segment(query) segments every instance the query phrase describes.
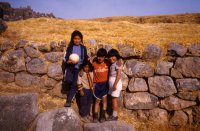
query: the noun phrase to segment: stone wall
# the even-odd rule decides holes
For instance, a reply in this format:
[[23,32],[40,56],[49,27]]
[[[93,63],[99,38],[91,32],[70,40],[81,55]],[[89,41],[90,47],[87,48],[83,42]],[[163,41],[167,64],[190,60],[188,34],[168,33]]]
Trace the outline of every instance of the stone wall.
[[[175,43],[171,43],[167,50],[162,49],[154,44],[150,44],[145,48],[143,52],[135,50],[135,49],[128,45],[120,44],[117,46],[124,61],[124,66],[122,75],[123,89],[120,99],[122,108],[128,111],[140,120],[147,120],[152,121],[158,124],[164,124],[168,123],[174,126],[183,126],[187,124],[200,124],[200,44],[193,44],[187,48]],[[0,44],[0,80],[1,84],[10,84],[18,86],[21,88],[27,88],[36,87],[42,91],[51,95],[63,98],[67,95],[62,93],[63,81],[63,64],[62,64],[64,53],[67,45],[65,41],[57,42],[52,42],[49,44],[43,44],[33,43],[23,40],[22,40],[15,44],[11,41],[7,40]],[[88,54],[95,55],[96,49],[103,47],[108,50],[112,48],[112,46],[108,44],[96,44],[92,46],[96,47],[94,48],[88,49]]]

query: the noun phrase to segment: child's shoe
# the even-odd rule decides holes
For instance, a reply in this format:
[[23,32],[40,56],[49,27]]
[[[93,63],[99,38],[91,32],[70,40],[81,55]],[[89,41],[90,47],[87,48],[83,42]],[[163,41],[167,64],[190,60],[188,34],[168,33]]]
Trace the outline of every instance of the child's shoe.
[[81,121],[85,123],[89,123],[91,121],[86,117],[88,116],[84,117],[81,117]]
[[106,121],[106,111],[103,111],[100,118],[100,123],[102,123]]
[[71,102],[66,102],[64,106],[65,107],[71,107]]
[[96,113],[95,112],[93,122],[96,123],[98,123],[98,114]]
[[114,115],[110,116],[107,120],[108,121],[117,121],[118,120],[118,116],[112,116]]

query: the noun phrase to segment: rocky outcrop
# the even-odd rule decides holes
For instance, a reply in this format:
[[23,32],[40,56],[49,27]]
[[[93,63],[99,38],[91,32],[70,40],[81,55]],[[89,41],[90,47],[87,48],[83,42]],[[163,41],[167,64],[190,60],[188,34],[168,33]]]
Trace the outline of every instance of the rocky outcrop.
[[33,93],[24,93],[26,94],[12,95],[0,95],[0,109],[1,107],[0,116],[1,119],[0,122],[1,129],[0,130],[4,131],[9,130],[21,131],[25,131],[29,128],[28,127],[35,118],[38,113],[37,100],[37,94]]
[[42,113],[39,114],[33,123],[33,125],[31,127],[30,131],[80,131],[82,130],[82,126],[79,118],[75,111],[71,108],[59,108],[61,109],[57,109]]
[[84,131],[123,131],[121,130],[126,131],[133,131],[134,129],[132,126],[132,125],[124,123],[125,122],[117,122],[113,121],[115,122],[111,122],[97,123],[93,123],[85,124],[84,127]]
[[9,3],[5,2],[0,2],[0,9],[1,9],[3,14],[2,17],[5,21],[13,21],[26,19],[33,18],[46,17],[50,18],[54,18],[56,17],[52,14],[54,13],[41,13],[33,11],[30,6],[25,7],[15,8],[11,7],[11,5]]

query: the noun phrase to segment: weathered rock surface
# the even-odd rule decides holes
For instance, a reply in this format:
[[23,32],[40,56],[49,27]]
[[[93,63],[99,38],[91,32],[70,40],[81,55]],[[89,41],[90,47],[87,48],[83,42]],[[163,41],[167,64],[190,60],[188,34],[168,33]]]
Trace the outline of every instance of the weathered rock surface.
[[124,99],[124,103],[126,108],[129,109],[152,109],[158,106],[159,102],[157,97],[147,92],[138,92],[136,93],[126,93]]
[[186,54],[187,50],[188,49],[179,44],[175,43],[170,43],[168,49],[168,55],[174,56],[178,55],[179,56],[184,56]]
[[27,55],[32,58],[36,58],[40,56],[41,55],[37,48],[34,48],[30,46],[27,46],[24,48]]
[[59,80],[63,79],[63,74],[61,65],[56,63],[53,63],[48,66],[48,70],[47,75],[50,77],[56,79],[54,80]]
[[187,116],[182,110],[178,110],[177,112],[176,110],[173,116],[170,120],[170,124],[176,126],[182,126],[186,125],[188,121],[188,117]]
[[5,83],[10,83],[14,81],[15,77],[14,73],[7,72],[0,69],[0,82]]
[[200,82],[196,79],[186,78],[188,79],[177,79],[176,82],[178,90],[181,91],[181,90],[184,91],[189,91],[200,90]]
[[14,50],[10,51],[6,54],[7,53],[3,54],[3,55],[0,59],[0,68],[1,68],[9,72],[13,72],[26,71],[25,61],[24,58],[25,54],[23,50]]
[[126,131],[134,131],[134,129],[132,125],[122,122],[114,121],[109,121],[111,122],[97,123],[89,123],[84,125],[84,131],[123,131],[121,130]]
[[146,81],[142,78],[133,78],[135,77],[131,78],[131,80],[129,82],[128,88],[130,92],[144,91],[148,91],[148,87]]
[[20,72],[19,74],[18,72],[15,78],[15,83],[19,86],[24,87],[37,86],[38,87],[42,85],[40,85],[41,83],[41,78],[37,76],[32,75],[25,72]]
[[180,99],[174,96],[170,96],[160,101],[160,107],[163,108],[167,109],[168,111],[177,110],[183,109],[188,107],[196,105],[196,102],[192,101],[188,101]]
[[37,100],[38,95],[35,93],[23,93],[25,94],[11,95],[1,95],[0,98],[0,109],[1,107],[0,116],[1,116],[0,125],[2,131],[26,131],[29,125],[34,119],[38,113]]
[[200,58],[198,57],[188,57],[184,58],[178,58],[175,63],[174,68],[182,74],[183,76],[188,77],[193,77],[200,78],[200,68],[199,70],[200,64]]
[[159,124],[163,125],[167,124],[169,121],[169,116],[166,110],[158,108],[155,108],[149,111],[149,120],[155,123],[156,124],[158,124],[161,125]]
[[75,111],[71,108],[61,108],[57,109],[51,110],[50,111],[42,113],[39,114],[35,120],[30,130],[33,131],[82,131],[82,128],[80,120],[78,116]]
[[47,73],[47,65],[46,61],[42,58],[35,58],[33,59],[29,62],[26,64],[27,70],[29,72],[33,74],[43,74]]
[[49,52],[51,53],[46,53],[45,56],[46,59],[51,62],[57,62],[63,59],[64,55],[63,52]]
[[133,59],[131,60],[126,61],[125,65],[124,66],[124,71],[128,76],[133,77],[149,77],[153,76],[154,72],[154,70],[149,64],[142,62],[137,61]]
[[149,88],[150,92],[157,96],[162,97],[162,98],[165,97],[169,96],[177,92],[176,88],[172,79],[168,76],[156,76],[152,77],[149,77],[148,80]]
[[169,75],[170,73],[170,68],[172,68],[173,64],[172,62],[163,62],[165,61],[161,62],[157,65],[155,72],[156,74],[163,75]]
[[159,60],[162,54],[162,49],[156,45],[152,44],[148,45],[147,45],[144,50],[142,58],[146,60]]
[[194,56],[200,56],[200,44],[193,44],[189,46],[188,49],[188,54]]

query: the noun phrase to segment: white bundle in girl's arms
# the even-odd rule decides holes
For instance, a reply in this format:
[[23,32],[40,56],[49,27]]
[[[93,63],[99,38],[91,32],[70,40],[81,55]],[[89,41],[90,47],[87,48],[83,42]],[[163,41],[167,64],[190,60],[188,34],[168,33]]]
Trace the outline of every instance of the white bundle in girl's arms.
[[78,63],[79,61],[79,55],[74,53],[70,55],[69,58],[73,63]]

